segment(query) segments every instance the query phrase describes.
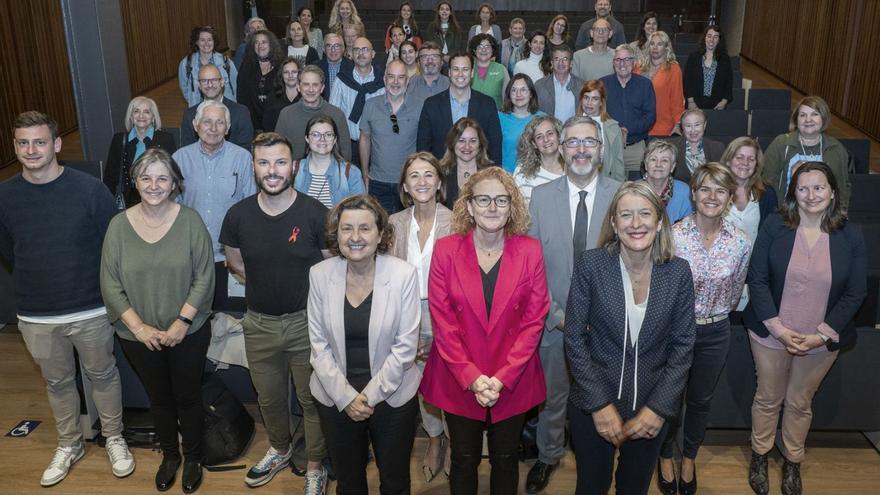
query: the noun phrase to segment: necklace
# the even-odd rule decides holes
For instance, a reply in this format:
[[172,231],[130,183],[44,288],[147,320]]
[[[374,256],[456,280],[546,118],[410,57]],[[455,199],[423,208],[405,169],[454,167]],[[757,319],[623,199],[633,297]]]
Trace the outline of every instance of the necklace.
[[151,229],[158,229],[164,226],[167,222],[169,216],[167,210],[163,215],[158,225],[150,225],[145,216],[143,210],[143,205],[139,209],[139,215],[142,222],[145,226]]

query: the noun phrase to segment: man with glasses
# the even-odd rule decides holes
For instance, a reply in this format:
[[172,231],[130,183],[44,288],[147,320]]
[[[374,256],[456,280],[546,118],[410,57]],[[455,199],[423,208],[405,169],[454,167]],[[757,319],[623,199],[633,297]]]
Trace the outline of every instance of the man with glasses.
[[332,88],[336,80],[338,73],[342,70],[350,70],[352,66],[351,61],[343,57],[345,50],[345,46],[342,37],[335,33],[328,33],[324,38],[324,52],[325,56],[317,63],[324,73],[324,88],[322,92],[322,97],[329,101]]
[[488,155],[492,161],[500,166],[502,155],[501,147],[502,143],[501,128],[495,101],[490,97],[471,89],[472,62],[468,52],[458,52],[451,56],[449,62],[450,88],[428,98],[423,105],[419,122],[417,145],[417,151],[431,151],[439,160],[445,153],[447,136],[454,123],[464,117],[470,117],[478,122],[488,141]]
[[[199,89],[203,97],[203,101],[215,101],[222,104],[228,109],[230,114],[227,128],[228,140],[242,148],[249,149],[251,141],[254,136],[254,131],[251,116],[247,107],[223,96],[225,83],[218,68],[212,64],[206,64],[201,67],[198,74]],[[193,124],[196,116],[198,105],[193,105],[185,110],[181,119],[180,138],[179,148],[195,143],[197,139],[197,130]]]
[[608,47],[608,41],[612,34],[611,24],[606,19],[596,19],[590,31],[592,35],[592,45],[576,51],[573,56],[572,65],[572,74],[584,81],[599,79],[614,72],[613,63],[614,51]]
[[351,48],[354,59],[354,67],[350,70],[346,67],[338,73],[336,83],[331,91],[330,103],[340,109],[346,115],[352,150],[351,162],[356,165],[361,164],[358,142],[360,137],[359,122],[367,99],[384,94],[385,90],[383,76],[380,66],[374,66],[373,61],[375,54],[371,43],[366,37],[358,37]]
[[630,180],[639,178],[640,166],[644,153],[649,129],[656,119],[656,100],[652,82],[641,75],[633,74],[634,56],[632,48],[625,44],[617,47],[614,52],[614,73],[601,79],[605,86],[607,94],[607,101],[606,105],[608,114],[619,123],[623,135],[624,147],[624,166]]
[[402,207],[399,198],[397,187],[401,169],[407,157],[416,150],[416,142],[419,119],[423,102],[414,100],[406,93],[408,80],[406,65],[398,59],[391,62],[386,69],[384,76],[385,95],[367,100],[359,125],[361,133],[359,142],[362,174],[367,184],[368,193],[376,198],[389,214],[399,211]]
[[607,21],[613,32],[613,36],[611,39],[612,46],[617,46],[626,43],[625,38],[624,27],[620,21],[616,20],[611,13],[611,4],[610,0],[597,0],[595,4],[596,17],[588,20],[581,25],[576,38],[575,49],[580,50],[586,47],[591,43],[592,33],[590,32],[595,20],[601,19]]
[[450,84],[449,78],[441,73],[442,58],[440,45],[433,41],[424,41],[419,50],[419,55],[420,73],[409,80],[407,91],[407,97],[422,103],[429,97],[439,93],[448,89]]
[[240,304],[236,307],[230,306],[228,299],[228,275],[225,265],[225,258],[219,243],[220,228],[227,211],[234,204],[256,193],[251,168],[251,153],[245,149],[224,139],[230,118],[229,110],[222,103],[212,100],[206,100],[199,105],[191,125],[197,130],[199,141],[179,149],[172,155],[186,180],[186,187],[177,198],[178,202],[196,210],[203,220],[212,239],[216,279],[213,309],[220,311],[243,311],[244,307]]
[[552,46],[551,55],[552,73],[535,82],[539,110],[554,116],[563,123],[576,114],[577,96],[585,81],[571,74],[572,49],[566,44]]
[[333,120],[339,132],[337,144],[340,152],[345,160],[351,160],[351,142],[346,117],[340,109],[326,101],[322,96],[325,91],[325,73],[317,65],[308,65],[301,70],[299,77],[301,100],[284,108],[279,115],[275,131],[285,137],[293,145],[293,160],[299,160],[306,156],[308,149],[305,138],[306,124],[314,117],[318,115],[324,115]]
[[568,119],[562,128],[561,143],[566,175],[534,188],[529,203],[531,222],[529,235],[542,241],[550,298],[550,306],[539,351],[547,389],[547,399],[538,416],[537,437],[538,459],[527,475],[526,492],[532,495],[545,489],[553,472],[564,455],[566,409],[569,390],[569,378],[563,344],[564,318],[574,260],[586,250],[595,248],[607,210],[620,183],[601,172],[602,142],[600,128],[590,117],[581,116]]

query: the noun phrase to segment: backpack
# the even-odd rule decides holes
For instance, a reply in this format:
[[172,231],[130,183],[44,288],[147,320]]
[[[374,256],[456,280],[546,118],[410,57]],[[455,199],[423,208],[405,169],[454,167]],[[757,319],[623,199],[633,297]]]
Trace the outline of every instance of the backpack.
[[243,454],[254,435],[254,420],[242,404],[229,390],[221,379],[212,373],[202,385],[202,398],[204,410],[203,453],[203,463],[207,470],[219,470],[242,469],[245,465],[235,466],[217,466],[234,460]]

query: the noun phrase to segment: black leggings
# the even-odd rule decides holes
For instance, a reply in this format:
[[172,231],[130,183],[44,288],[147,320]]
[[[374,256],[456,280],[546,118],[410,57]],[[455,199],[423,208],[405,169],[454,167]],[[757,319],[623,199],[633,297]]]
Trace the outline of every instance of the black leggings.
[[483,442],[483,431],[488,430],[489,461],[491,466],[490,485],[490,494],[495,495],[516,494],[518,489],[518,451],[525,413],[514,416],[495,423],[490,422],[489,409],[485,421],[479,421],[445,412],[445,416],[450,436],[451,458],[450,479],[450,494],[455,495],[475,495],[478,490],[478,467],[481,461]]

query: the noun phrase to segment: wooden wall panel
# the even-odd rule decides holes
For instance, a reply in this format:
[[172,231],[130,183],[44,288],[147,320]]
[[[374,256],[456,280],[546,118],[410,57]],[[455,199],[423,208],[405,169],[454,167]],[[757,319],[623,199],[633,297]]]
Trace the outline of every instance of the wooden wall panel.
[[189,51],[189,38],[191,29],[198,25],[211,25],[217,30],[219,39],[217,46],[218,52],[227,49],[227,43],[224,0],[154,0],[147,2],[140,0],[120,0],[122,12],[129,72],[130,86],[132,95],[141,94],[176,76],[179,62]]
[[876,26],[880,19],[880,5],[874,0],[805,0],[795,3],[784,0],[748,0],[744,22],[742,54],[804,93],[822,96],[836,114],[876,138],[880,138],[880,101],[875,96],[874,86],[880,77],[880,59],[872,55],[880,46],[880,40],[876,35]]
[[45,112],[57,120],[62,133],[73,130],[77,124],[60,3],[56,0],[33,0],[25,2],[0,2],[0,165],[12,163],[15,159],[12,143],[12,122],[17,114],[23,111],[36,109]]

